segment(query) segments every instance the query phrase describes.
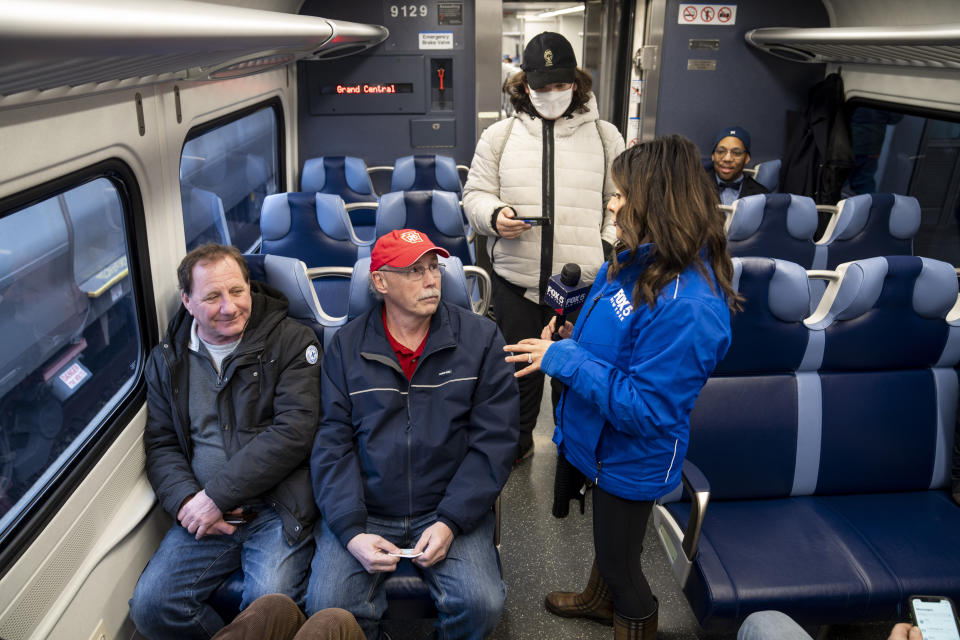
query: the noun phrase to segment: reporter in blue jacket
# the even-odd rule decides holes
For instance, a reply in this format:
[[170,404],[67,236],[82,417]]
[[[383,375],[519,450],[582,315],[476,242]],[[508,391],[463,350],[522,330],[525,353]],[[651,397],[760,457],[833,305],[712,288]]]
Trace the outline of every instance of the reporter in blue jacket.
[[550,592],[545,607],[559,616],[592,618],[615,626],[615,638],[655,638],[658,605],[641,570],[642,537],[655,500],[677,488],[689,437],[689,416],[699,392],[730,343],[730,312],[739,306],[731,285],[732,269],[715,191],[703,172],[698,149],[687,138],[673,135],[636,145],[615,158],[611,171],[617,190],[607,207],[616,216],[618,252],[599,272],[575,327],[567,323],[560,332],[566,339],[552,343],[553,320],[540,337],[504,347],[508,362],[529,362],[517,377],[540,370],[564,383],[565,390],[557,409],[557,425],[554,438],[561,454],[593,483],[594,568],[584,593]]

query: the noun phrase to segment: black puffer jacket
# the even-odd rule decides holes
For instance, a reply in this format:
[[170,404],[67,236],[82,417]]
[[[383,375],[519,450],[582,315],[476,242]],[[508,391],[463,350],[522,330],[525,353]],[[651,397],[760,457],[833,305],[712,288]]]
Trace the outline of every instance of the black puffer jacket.
[[164,339],[151,351],[146,368],[148,413],[144,441],[148,477],[164,509],[175,517],[185,499],[203,489],[223,512],[255,499],[265,500],[276,509],[282,520],[286,537],[293,543],[309,533],[317,516],[309,475],[309,456],[317,426],[319,409],[319,345],[312,331],[287,316],[287,301],[279,292],[261,283],[252,282],[252,313],[240,346],[221,363],[225,384],[217,398],[217,409],[228,462],[220,474],[204,488],[200,486],[191,469],[192,446],[188,408],[188,350],[193,317],[182,306],[171,321]]

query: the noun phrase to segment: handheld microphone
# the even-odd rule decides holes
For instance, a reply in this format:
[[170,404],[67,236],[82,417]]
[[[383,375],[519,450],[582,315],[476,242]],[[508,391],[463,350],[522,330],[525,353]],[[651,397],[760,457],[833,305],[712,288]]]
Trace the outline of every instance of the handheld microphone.
[[558,317],[555,331],[553,335],[553,340],[560,340],[559,330],[566,321],[566,316],[575,311],[585,302],[590,286],[580,284],[581,269],[576,263],[567,263],[559,274],[551,276],[548,280],[543,300],[554,309]]

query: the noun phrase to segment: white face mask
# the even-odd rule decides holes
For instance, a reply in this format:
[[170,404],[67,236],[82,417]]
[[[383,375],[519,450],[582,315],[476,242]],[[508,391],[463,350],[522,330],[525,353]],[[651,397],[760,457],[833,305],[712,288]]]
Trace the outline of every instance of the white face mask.
[[531,102],[536,110],[544,120],[555,120],[563,115],[571,103],[573,94],[573,86],[569,89],[560,91],[541,91],[529,90],[529,94]]

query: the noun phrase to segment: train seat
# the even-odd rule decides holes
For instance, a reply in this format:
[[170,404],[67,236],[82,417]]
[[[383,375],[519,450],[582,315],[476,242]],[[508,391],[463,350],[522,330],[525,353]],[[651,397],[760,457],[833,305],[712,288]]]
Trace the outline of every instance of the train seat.
[[339,195],[347,205],[367,202],[371,207],[357,207],[347,210],[357,236],[364,240],[372,240],[374,235],[377,196],[367,171],[366,163],[361,158],[346,156],[325,156],[309,159],[305,162],[301,175],[301,191]]
[[283,294],[288,300],[288,315],[312,329],[323,346],[326,329],[338,323],[338,319],[331,317],[323,311],[305,264],[298,259],[282,256],[266,254],[245,254],[245,258],[250,272],[250,279],[266,283]]
[[778,192],[779,184],[779,175],[781,167],[781,159],[775,159],[760,163],[749,169],[745,169],[743,173],[748,173],[751,177],[765,187],[772,193]]
[[779,175],[781,167],[781,159],[776,159],[761,163],[756,166],[756,175],[754,179],[763,185],[771,192],[777,192],[779,185]]
[[387,193],[380,197],[380,205],[377,215],[376,238],[397,229],[410,228],[424,232],[436,244],[448,250],[452,256],[458,257],[463,264],[474,265],[475,261],[473,247],[468,241],[458,196],[452,192],[432,190],[434,191],[412,191]]
[[[701,625],[709,631],[732,631],[753,611],[776,608],[809,625],[887,620],[895,618],[908,594],[932,592],[960,597],[960,556],[950,552],[953,534],[960,525],[960,512],[948,494],[958,388],[955,367],[960,356],[955,324],[959,309],[956,273],[948,263],[898,255],[842,265],[814,313],[802,321],[810,332],[801,356],[799,332],[792,328],[803,301],[789,302],[784,282],[775,287],[754,286],[744,277],[764,264],[742,258],[738,287],[748,300],[741,319],[735,316],[733,343],[725,369],[709,379],[691,417],[691,444],[683,482],[692,502],[666,502],[656,507],[655,518],[676,575]],[[755,369],[780,370],[795,363],[796,384],[775,386]],[[766,349],[774,335],[782,335],[786,350]],[[773,316],[791,327],[762,327]]]
[[759,256],[775,258],[797,263],[808,269],[825,269],[827,265],[827,247],[814,242],[813,238],[817,228],[818,216],[815,203],[811,198],[788,194],[761,194],[741,198],[734,202],[732,214],[727,218],[726,231],[729,252],[733,256]]
[[405,191],[425,191],[438,190],[456,193],[458,199],[462,198],[462,185],[456,164],[453,158],[447,156],[428,154],[406,156],[396,159],[392,170],[390,192]]
[[187,251],[209,242],[214,242],[227,245],[231,244],[230,234],[225,215],[222,201],[216,193],[195,187],[182,187],[181,194],[182,213],[185,227],[184,231]]
[[[309,267],[338,267],[351,268],[358,258],[369,256],[370,245],[356,237],[341,198],[332,194],[293,192],[267,196],[261,214],[262,253],[287,256],[302,260]],[[331,273],[313,280],[321,306],[327,315],[333,317],[345,317],[349,287],[348,274]]]
[[878,256],[903,255],[913,255],[913,238],[919,228],[921,217],[920,207],[916,198],[889,193],[860,194],[840,202],[833,230],[828,226],[825,236],[832,235],[827,268],[834,268],[841,263]]

